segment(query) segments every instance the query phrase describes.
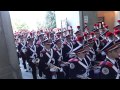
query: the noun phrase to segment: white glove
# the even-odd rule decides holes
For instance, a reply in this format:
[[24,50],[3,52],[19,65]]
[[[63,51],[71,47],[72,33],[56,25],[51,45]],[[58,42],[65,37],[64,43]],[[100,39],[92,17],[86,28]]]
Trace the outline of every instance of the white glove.
[[63,67],[66,65],[64,64],[59,65],[62,67]]
[[54,67],[49,70],[52,72],[57,72],[59,70],[55,67]]
[[57,79],[57,75],[52,75],[52,79]]
[[106,55],[106,54],[103,50],[101,53],[103,56]]
[[34,59],[31,61],[34,63],[37,61]]
[[60,72],[63,72],[63,68],[62,69],[61,67]]

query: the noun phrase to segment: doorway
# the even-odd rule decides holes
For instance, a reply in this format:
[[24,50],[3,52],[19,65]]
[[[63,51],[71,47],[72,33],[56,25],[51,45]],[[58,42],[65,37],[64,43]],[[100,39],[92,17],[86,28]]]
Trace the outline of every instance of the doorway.
[[97,13],[97,17],[104,17],[104,21],[108,26],[110,31],[113,32],[115,30],[113,30],[115,23],[115,11],[98,11]]

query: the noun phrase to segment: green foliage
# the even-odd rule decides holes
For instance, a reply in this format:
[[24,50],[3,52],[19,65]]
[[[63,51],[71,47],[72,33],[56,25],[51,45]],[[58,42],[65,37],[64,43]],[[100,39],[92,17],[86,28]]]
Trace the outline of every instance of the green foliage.
[[42,22],[37,22],[37,24],[36,22],[37,28],[41,29],[40,28],[44,29],[42,28],[46,28],[45,22],[41,23]]
[[13,29],[18,30],[29,29],[29,27],[26,23],[19,21],[21,20],[16,20],[14,21],[13,22]]
[[56,23],[55,12],[53,11],[47,11],[46,20],[46,27],[49,28],[56,28]]
[[28,28],[27,24],[23,23],[19,25],[19,23],[16,28],[19,30],[24,29],[28,29]]

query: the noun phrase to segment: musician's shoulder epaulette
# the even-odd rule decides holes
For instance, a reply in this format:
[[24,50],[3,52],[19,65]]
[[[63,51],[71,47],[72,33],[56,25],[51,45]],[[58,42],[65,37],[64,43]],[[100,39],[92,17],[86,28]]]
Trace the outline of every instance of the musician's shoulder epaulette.
[[109,61],[102,61],[98,64],[101,66],[105,66],[112,67],[114,65]]

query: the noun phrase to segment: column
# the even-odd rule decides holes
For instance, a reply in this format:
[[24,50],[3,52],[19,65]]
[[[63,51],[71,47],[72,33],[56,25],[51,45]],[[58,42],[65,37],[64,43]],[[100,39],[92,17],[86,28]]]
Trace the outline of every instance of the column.
[[10,16],[8,11],[0,11],[0,79],[22,79],[21,70],[20,72],[19,62],[16,51],[14,40],[12,28],[11,23]]
[[120,20],[120,11],[114,11],[115,13],[115,23],[114,24],[115,26],[118,25],[117,19],[118,20]]
[[97,21],[97,11],[83,11],[83,19],[84,21],[84,16],[88,16],[88,24],[87,24],[89,29],[92,30],[94,25]]

